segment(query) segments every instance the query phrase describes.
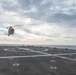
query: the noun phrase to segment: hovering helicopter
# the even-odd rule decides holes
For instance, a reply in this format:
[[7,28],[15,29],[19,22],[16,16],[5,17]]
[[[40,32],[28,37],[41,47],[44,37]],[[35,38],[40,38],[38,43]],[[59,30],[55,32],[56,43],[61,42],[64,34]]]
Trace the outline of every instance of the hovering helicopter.
[[15,30],[14,27],[18,26],[22,26],[20,25],[14,25],[16,26],[11,26],[7,27],[8,31],[8,36],[13,35],[14,35]]
[[[14,35],[15,33],[15,29],[13,28],[20,26],[24,25],[23,26],[25,25],[21,24],[19,25],[15,25],[9,26],[7,27],[5,26],[6,27],[1,26],[3,27],[0,27],[4,29],[1,29],[0,30],[1,32],[2,30],[3,34],[10,36],[10,35]],[[35,23],[31,23],[33,24],[26,24],[29,25],[38,25]],[[5,27],[9,30],[7,32],[6,34],[6,32],[4,28],[6,28]],[[2,22],[0,23],[2,24]]]

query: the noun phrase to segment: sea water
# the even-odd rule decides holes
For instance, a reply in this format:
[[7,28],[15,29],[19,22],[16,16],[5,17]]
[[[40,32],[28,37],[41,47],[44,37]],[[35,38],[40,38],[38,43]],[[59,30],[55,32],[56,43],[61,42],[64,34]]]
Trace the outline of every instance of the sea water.
[[44,45],[47,47],[58,48],[65,48],[72,49],[76,50],[76,45]]

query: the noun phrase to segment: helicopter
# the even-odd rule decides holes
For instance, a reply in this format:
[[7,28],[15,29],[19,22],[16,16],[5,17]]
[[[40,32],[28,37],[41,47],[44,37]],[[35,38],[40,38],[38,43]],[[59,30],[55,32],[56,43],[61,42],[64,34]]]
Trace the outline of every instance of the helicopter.
[[22,26],[20,25],[14,25],[16,26],[11,26],[7,27],[8,31],[8,36],[13,35],[14,35],[15,31],[14,27],[18,26]]
[[[8,30],[6,34],[5,29],[1,29],[3,30],[0,29],[0,31],[3,31],[4,34],[9,36],[12,35],[12,37],[15,33],[16,35],[15,31],[15,27],[19,27],[17,26],[21,27],[19,26],[24,26],[24,24],[21,24],[17,25],[13,25],[6,27]],[[35,23],[31,23],[33,24],[26,24],[29,25],[38,25]],[[2,27],[4,28],[3,25]],[[1,23],[2,25],[2,22]]]
[[[15,31],[14,27],[20,26],[22,25],[13,25],[15,26],[11,26],[7,27],[8,31],[8,36],[13,35],[14,35]],[[31,23],[31,25],[32,25],[32,24]],[[34,25],[34,24],[33,23],[33,25]]]

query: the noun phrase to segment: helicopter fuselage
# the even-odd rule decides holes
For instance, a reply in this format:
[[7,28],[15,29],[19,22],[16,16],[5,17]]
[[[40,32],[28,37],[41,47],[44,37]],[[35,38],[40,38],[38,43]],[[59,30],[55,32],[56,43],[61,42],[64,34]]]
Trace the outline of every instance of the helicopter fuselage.
[[14,29],[10,27],[8,30],[8,36],[15,34],[14,33]]

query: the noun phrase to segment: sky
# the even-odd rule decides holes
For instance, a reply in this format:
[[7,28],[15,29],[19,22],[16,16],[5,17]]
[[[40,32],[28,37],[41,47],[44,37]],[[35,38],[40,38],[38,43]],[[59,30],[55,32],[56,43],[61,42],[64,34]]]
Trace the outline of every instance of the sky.
[[[76,45],[76,0],[0,0],[0,44],[29,44],[36,45],[34,44],[43,45]],[[14,36],[8,36],[7,33],[8,35],[7,31],[8,33],[7,27],[10,27],[8,26],[13,26],[15,30],[15,32]]]

